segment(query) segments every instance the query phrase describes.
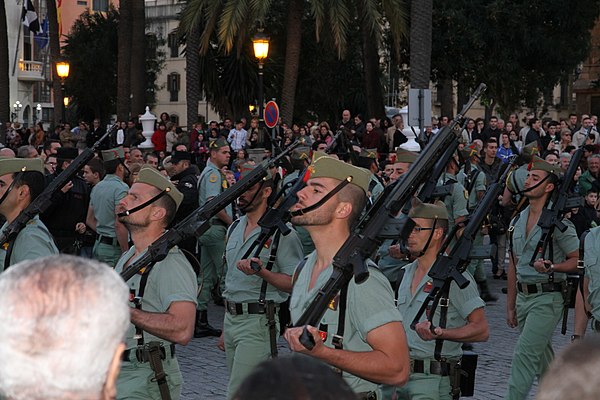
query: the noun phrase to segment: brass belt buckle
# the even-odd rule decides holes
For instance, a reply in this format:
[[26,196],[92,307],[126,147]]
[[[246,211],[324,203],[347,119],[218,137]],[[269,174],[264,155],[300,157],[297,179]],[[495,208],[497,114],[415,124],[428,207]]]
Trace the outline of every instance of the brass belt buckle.
[[227,308],[230,314],[235,315],[233,316],[237,315],[236,304],[237,303],[227,302]]

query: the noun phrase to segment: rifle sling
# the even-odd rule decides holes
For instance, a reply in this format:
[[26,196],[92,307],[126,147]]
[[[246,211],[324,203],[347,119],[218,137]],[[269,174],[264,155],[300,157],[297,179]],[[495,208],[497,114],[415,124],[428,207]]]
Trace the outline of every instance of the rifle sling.
[[[276,323],[274,313],[274,305],[272,301],[266,302],[266,295],[268,282],[263,279],[258,300],[259,305],[264,305],[267,318],[268,318],[267,324],[269,329],[269,333],[271,354],[272,358],[276,358],[278,354],[277,345]],[[268,261],[265,267],[266,270],[271,271],[276,259],[277,251],[281,234],[281,231],[278,230],[275,234]],[[272,307],[270,311],[268,307]]]

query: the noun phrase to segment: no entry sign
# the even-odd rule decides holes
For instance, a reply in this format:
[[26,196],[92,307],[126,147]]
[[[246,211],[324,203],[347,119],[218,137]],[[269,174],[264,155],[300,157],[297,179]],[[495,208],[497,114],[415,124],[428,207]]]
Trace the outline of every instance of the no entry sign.
[[277,103],[274,101],[269,101],[265,106],[263,118],[266,126],[269,128],[273,128],[277,125],[279,118],[279,109]]

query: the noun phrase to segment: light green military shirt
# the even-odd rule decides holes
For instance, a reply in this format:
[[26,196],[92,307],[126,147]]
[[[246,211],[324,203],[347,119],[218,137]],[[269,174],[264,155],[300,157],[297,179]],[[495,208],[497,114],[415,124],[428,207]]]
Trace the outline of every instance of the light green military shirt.
[[[411,285],[415,272],[418,267],[418,259],[404,266],[405,273],[398,291],[398,309],[406,321],[405,329],[411,360],[434,359],[435,340],[429,341],[422,340],[416,332],[409,327],[432,288],[432,280],[426,273],[422,278],[416,289],[414,294],[411,294]],[[476,309],[483,308],[485,304],[479,295],[475,281],[470,272],[466,271],[462,274],[471,283],[464,289],[460,289],[453,281],[450,287],[449,296],[449,305],[447,315],[447,328],[458,328],[467,324],[469,315]],[[451,360],[458,360],[462,355],[462,343],[446,340],[442,348],[442,356]],[[438,307],[433,318],[434,325],[439,325],[439,319],[440,307]],[[427,321],[427,316],[425,312],[419,322]]]
[[467,203],[468,195],[464,187],[457,179],[455,175],[446,172],[441,175],[439,183],[443,185],[447,183],[450,179],[454,182],[452,190],[452,193],[444,198],[444,202],[446,206],[448,214],[448,221],[450,227],[454,226],[456,219],[462,216],[468,216]]
[[[184,301],[197,305],[197,278],[192,267],[182,252],[175,246],[169,252],[165,259],[155,264],[149,274],[142,302],[142,310],[148,312],[165,313],[173,302]],[[135,252],[135,247],[131,247],[119,260],[115,267],[116,272],[121,273],[126,262],[132,258]],[[135,326],[131,323],[125,337],[127,350],[138,346],[136,338],[134,340]],[[141,274],[137,274],[126,283],[134,291],[137,296],[141,279]],[[164,340],[144,331],[143,335],[145,344],[155,340],[165,342]],[[132,263],[138,258],[131,259]],[[135,307],[131,301],[130,306]]]
[[[244,232],[247,226],[247,217],[242,215],[234,229],[229,231],[226,247],[227,270],[225,283],[224,298],[231,302],[240,303],[255,303],[259,298],[263,279],[256,275],[247,275],[237,268],[237,263],[254,243],[260,232],[260,226],[251,231],[244,241]],[[296,232],[292,229],[288,235],[279,235],[279,242],[276,253],[276,258],[271,271],[292,276],[296,267],[303,258],[302,245]],[[289,294],[277,289],[272,285],[267,284],[266,300],[271,300],[278,304],[287,300]],[[272,249],[274,237],[273,236],[261,251],[260,257],[263,267],[266,266]]]
[[[516,266],[517,280],[524,284],[544,283],[548,282],[549,275],[544,273],[537,272],[533,267],[529,265],[532,256],[535,252],[542,233],[540,228],[537,224],[533,227],[528,236],[526,236],[526,226],[529,214],[530,205],[521,212],[519,217],[512,220],[510,225],[514,227],[512,238],[513,254],[516,261]],[[574,251],[577,251],[579,246],[579,240],[575,229],[571,221],[564,218],[562,222],[568,227],[563,234],[559,229],[554,229],[552,238],[553,242],[553,257],[550,256],[550,245],[544,258],[551,259],[554,264],[560,263],[566,260],[566,255]],[[554,272],[554,281],[559,282],[565,280],[566,273]]]
[[[368,333],[372,330],[391,322],[402,322],[402,317],[394,303],[393,293],[390,284],[383,274],[377,269],[374,263],[370,262],[369,279],[357,285],[353,278],[349,284],[347,295],[347,302],[343,340],[344,349],[356,352],[365,352],[373,350],[366,340]],[[320,274],[313,287],[309,290],[311,277],[317,255],[315,251],[308,256],[304,267],[299,273],[293,289],[290,301],[290,312],[292,322],[297,321],[330,277],[333,270],[332,264]],[[333,308],[329,308],[324,314],[320,327],[327,326],[327,336],[324,342],[326,346],[333,348],[332,338],[337,332],[339,317],[339,293],[335,299]],[[379,385],[350,374],[344,371],[342,377],[356,393],[375,391]]]
[[[472,187],[469,193],[467,209],[473,211],[477,205],[479,200],[478,201],[477,192],[486,192],[486,176],[484,172],[478,169],[479,171],[476,176]],[[467,188],[466,182],[467,176],[462,169],[457,176],[457,178],[461,185],[465,188]],[[472,166],[473,169],[478,167]]]
[[[296,170],[294,170],[294,171],[288,174],[286,174],[282,181],[282,188],[286,187],[286,183],[287,184],[297,178],[298,178],[300,171]],[[288,192],[291,187],[291,185],[285,190],[284,194],[287,195]]]
[[[13,265],[24,260],[31,260],[51,255],[60,254],[55,244],[52,236],[47,228],[37,215],[31,219],[19,233],[14,242],[9,265]],[[7,254],[7,247],[0,247],[0,271],[4,270],[5,259]],[[4,231],[8,225],[8,222],[5,222],[0,231]]]
[[[215,164],[208,160],[206,166],[202,172],[199,179],[199,205],[203,206],[209,199],[217,196],[228,188],[228,183],[225,177]],[[225,209],[226,212],[231,218],[233,214],[232,206],[228,205]]]
[[116,216],[115,209],[120,200],[126,196],[129,189],[128,185],[122,181],[119,177],[113,174],[107,174],[103,180],[93,187],[90,197],[90,204],[93,208],[94,215],[97,221],[96,232],[101,235],[116,238],[115,223]]
[[516,202],[520,201],[522,195],[516,193],[523,190],[529,172],[528,169],[528,164],[525,164],[514,170],[510,175],[508,179],[507,186],[511,187],[516,197]]
[[[375,203],[380,195],[384,192],[384,187],[379,180],[374,174],[371,174],[370,180],[369,183],[369,188],[371,188],[370,193],[369,200],[370,198],[371,203]],[[373,182],[375,182],[374,186]]]
[[589,281],[588,287],[589,291],[588,297],[588,301],[592,308],[591,312],[595,320],[600,320],[600,245],[600,227],[595,227],[589,231],[585,239],[584,248],[584,257],[585,275]]

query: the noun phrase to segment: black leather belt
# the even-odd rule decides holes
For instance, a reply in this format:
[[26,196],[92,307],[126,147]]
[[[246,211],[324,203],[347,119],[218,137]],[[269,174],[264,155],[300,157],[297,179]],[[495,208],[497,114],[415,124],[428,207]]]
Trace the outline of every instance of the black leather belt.
[[551,283],[547,282],[549,283],[528,284],[517,283],[517,288],[519,292],[526,294],[531,294],[553,292],[558,292],[562,291],[562,283]]
[[100,243],[115,246],[119,245],[118,244],[117,238],[110,237],[101,235],[97,235],[97,239]]
[[[138,347],[136,348],[128,349],[124,351],[121,357],[122,361],[128,362],[135,358],[139,362],[146,363],[144,362],[149,362],[150,356],[148,350],[142,347]],[[170,357],[173,358],[175,357],[176,349],[175,344],[169,344],[170,352]],[[160,347],[161,356],[161,360],[166,360],[166,350],[164,346]]]
[[435,375],[446,376],[450,375],[453,364],[449,362],[447,362],[432,360],[429,363],[429,371],[425,367],[425,360],[411,360],[411,373],[427,373]]
[[[225,308],[228,313],[232,315],[255,314],[265,314],[266,310],[266,305],[261,304],[257,303],[237,303],[225,301]],[[243,309],[246,308],[246,310]]]

